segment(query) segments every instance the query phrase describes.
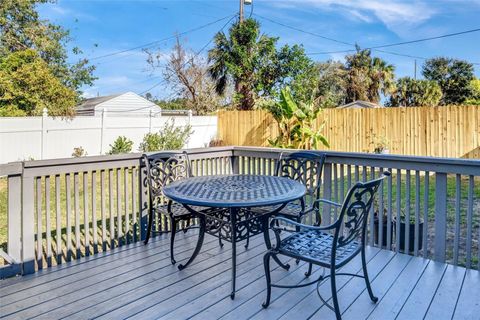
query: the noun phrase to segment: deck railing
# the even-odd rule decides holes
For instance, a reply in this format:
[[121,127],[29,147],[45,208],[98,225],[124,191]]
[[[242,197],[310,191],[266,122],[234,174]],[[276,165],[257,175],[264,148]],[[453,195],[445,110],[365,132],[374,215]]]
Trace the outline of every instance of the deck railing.
[[[7,178],[7,229],[8,233],[7,252],[3,254],[8,265],[0,269],[0,277],[19,272],[26,274],[47,267],[105,251],[144,239],[147,213],[147,191],[140,153],[123,155],[20,162],[0,166],[0,175]],[[470,160],[331,152],[327,152],[327,159],[324,170],[322,188],[323,197],[340,203],[349,188],[356,181],[363,181],[379,176],[385,169],[393,173],[383,184],[369,220],[368,244],[372,245],[472,268],[480,268],[480,179],[480,160]],[[227,174],[271,174],[281,150],[277,149],[244,147],[221,147],[188,150],[194,175]],[[322,211],[323,223],[329,223],[338,217],[338,209],[325,205]],[[156,221],[157,230],[169,232],[165,221]],[[306,217],[306,223],[312,221],[312,217]]]

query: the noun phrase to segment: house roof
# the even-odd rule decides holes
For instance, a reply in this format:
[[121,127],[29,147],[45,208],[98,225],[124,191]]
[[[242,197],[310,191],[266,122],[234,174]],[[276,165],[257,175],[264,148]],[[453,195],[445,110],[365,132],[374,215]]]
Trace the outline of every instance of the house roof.
[[85,111],[95,109],[96,106],[102,103],[122,95],[124,93],[119,93],[121,94],[117,94],[106,96],[102,96],[93,98],[89,98],[82,101],[76,108],[77,112],[81,111]]
[[381,105],[366,101],[361,100],[357,100],[356,101],[337,107],[340,108],[384,108]]

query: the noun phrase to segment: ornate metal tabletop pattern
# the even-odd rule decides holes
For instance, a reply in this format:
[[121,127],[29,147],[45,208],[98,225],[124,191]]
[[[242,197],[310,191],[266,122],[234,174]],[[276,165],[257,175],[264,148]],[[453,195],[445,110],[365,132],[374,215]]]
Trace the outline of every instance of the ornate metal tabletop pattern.
[[163,193],[169,198],[183,204],[209,207],[230,208],[236,207],[240,208],[280,204],[295,200],[301,197],[305,194],[306,190],[304,186],[298,182],[291,179],[273,176],[251,175],[227,175],[223,176],[208,176],[196,177],[172,183],[163,189]]

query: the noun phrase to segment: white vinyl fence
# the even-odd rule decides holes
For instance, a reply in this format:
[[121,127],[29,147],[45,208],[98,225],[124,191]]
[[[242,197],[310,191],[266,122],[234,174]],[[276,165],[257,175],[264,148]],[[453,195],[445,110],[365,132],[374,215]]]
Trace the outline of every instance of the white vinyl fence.
[[177,116],[137,116],[139,115],[109,116],[106,111],[102,116],[78,116],[72,119],[53,118],[44,113],[43,117],[10,117],[0,118],[0,164],[14,161],[47,159],[71,157],[74,148],[81,146],[89,155],[99,155],[107,153],[110,149],[110,145],[119,136],[125,136],[134,142],[133,152],[137,152],[140,143],[146,133],[159,131],[167,121],[173,120],[176,126],[183,126],[189,123],[194,131],[185,148],[195,148],[208,146],[209,141],[216,136],[217,128],[217,116],[194,116],[190,114]]

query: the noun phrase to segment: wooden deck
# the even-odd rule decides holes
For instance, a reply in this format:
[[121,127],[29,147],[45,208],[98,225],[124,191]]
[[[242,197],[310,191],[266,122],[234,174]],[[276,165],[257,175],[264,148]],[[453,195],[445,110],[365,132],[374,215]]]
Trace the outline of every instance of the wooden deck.
[[[334,313],[320,303],[314,286],[288,290],[273,288],[272,305],[266,310],[262,309],[261,304],[265,296],[265,282],[263,274],[262,256],[265,251],[262,236],[255,236],[248,251],[238,244],[237,292],[235,301],[230,300],[230,276],[231,250],[227,242],[222,250],[215,238],[207,236],[202,251],[193,264],[182,272],[170,264],[167,237],[156,238],[147,247],[140,243],[122,247],[116,250],[38,272],[33,275],[0,281],[0,317],[7,319],[57,319],[61,318],[76,319],[98,318],[105,319],[184,319],[188,318],[199,319],[334,319]],[[339,298],[344,319],[480,319],[480,272],[368,247],[367,254],[369,271],[374,292],[380,298],[377,304],[370,303],[362,278],[338,277]],[[272,262],[273,280],[291,284],[304,281],[305,264],[296,265],[290,261],[292,268],[288,271],[281,270]],[[191,252],[196,240],[195,232],[190,231],[186,234],[179,233],[176,242],[177,261],[187,258]],[[349,272],[361,272],[360,260],[356,260],[343,268]],[[328,281],[319,287],[324,297],[330,297],[330,287]],[[318,268],[311,277],[319,275]]]

